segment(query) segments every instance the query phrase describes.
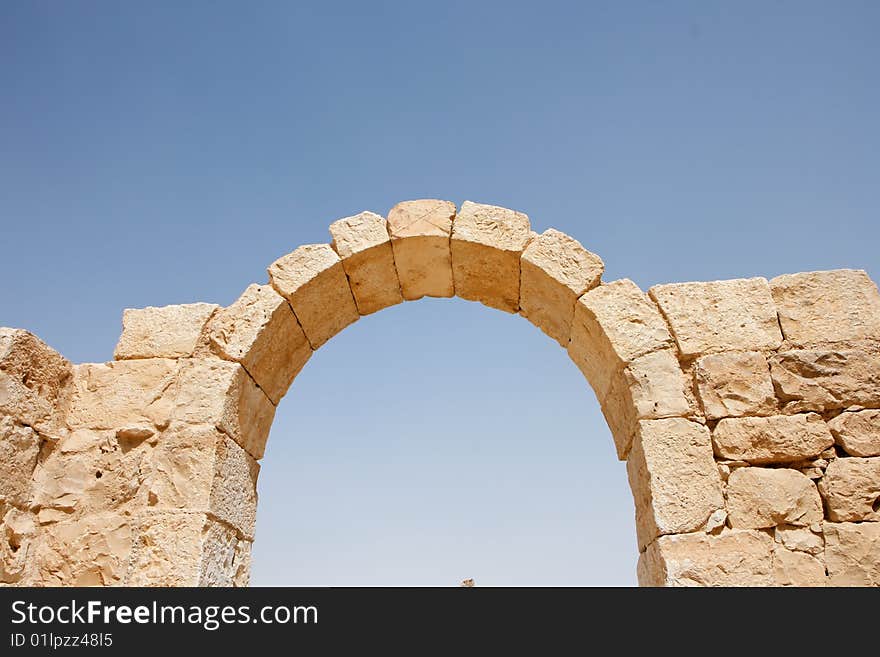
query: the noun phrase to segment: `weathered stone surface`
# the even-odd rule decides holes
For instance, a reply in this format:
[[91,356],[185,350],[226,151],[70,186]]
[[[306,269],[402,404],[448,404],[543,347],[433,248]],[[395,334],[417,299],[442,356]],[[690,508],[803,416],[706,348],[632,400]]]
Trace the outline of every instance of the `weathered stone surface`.
[[708,420],[749,415],[770,415],[776,412],[776,400],[766,358],[760,352],[726,352],[702,357],[696,361],[694,373],[698,394]]
[[853,405],[880,406],[880,357],[858,349],[820,350],[783,351],[770,357],[771,375],[779,398],[792,409],[822,411],[846,408]]
[[744,467],[732,471],[727,481],[727,504],[730,525],[735,528],[756,529],[771,527],[782,524],[801,526],[808,526],[822,521],[823,516],[821,499],[814,483],[798,471],[785,468]]
[[66,412],[73,369],[69,362],[35,336],[27,331],[0,327],[0,414],[11,416],[17,422],[31,426],[43,433],[54,434],[63,429],[63,416]]
[[819,486],[827,508],[828,518],[833,521],[859,521],[863,520],[880,521],[880,457],[870,458],[853,457],[836,459],[829,464]]
[[236,579],[240,577],[241,560],[246,557],[249,563],[249,545],[247,554],[243,554],[243,544],[247,545],[244,541],[240,541],[235,532],[228,527],[220,523],[208,521],[202,533],[202,552],[199,576],[199,587],[230,587],[236,585]]
[[599,284],[604,268],[604,262],[598,256],[586,250],[578,241],[554,229],[549,229],[541,235],[530,241],[521,257],[521,279],[520,302],[521,314],[562,346],[567,348],[571,331],[571,324],[577,299],[587,291]]
[[778,463],[791,463],[818,456],[824,450],[832,445],[834,440],[821,416],[812,413],[798,415],[742,418],[726,418],[719,421],[713,432],[713,443],[716,455],[725,459],[742,460],[755,464]]
[[836,441],[849,455],[861,457],[880,456],[880,409],[871,409],[855,412],[844,412],[827,423]]
[[123,313],[123,330],[114,353],[115,360],[149,358],[175,358],[192,356],[201,333],[209,318],[218,308],[217,304],[201,303],[188,304],[138,309],[125,309]]
[[658,537],[640,556],[637,571],[640,586],[769,586],[772,581],[772,539],[761,531],[747,530],[727,530],[718,535],[696,533]]
[[776,543],[781,545],[788,550],[807,553],[815,556],[820,555],[824,552],[824,539],[819,525],[815,525],[810,527],[799,527],[788,525],[778,525],[774,531],[774,535]]
[[425,296],[442,297],[453,297],[454,293],[450,244],[453,222],[456,212],[455,204],[447,201],[428,199],[402,202],[393,207],[388,215],[387,222],[397,271],[404,300],[415,300]]
[[773,572],[772,585],[777,586],[808,587],[826,587],[825,565],[820,559],[804,552],[792,551],[777,546],[773,553]]
[[665,322],[656,307],[632,281],[624,279],[595,288],[583,295],[576,303],[568,352],[570,357],[589,381],[599,399],[604,399],[616,372],[634,359],[652,352],[673,347],[673,341]]
[[32,428],[15,424],[9,416],[0,416],[0,500],[23,507],[29,503],[31,492],[31,479],[40,449],[40,437]]
[[709,353],[727,350],[752,351],[777,349],[782,342],[775,305],[766,278],[751,278],[709,282],[671,284],[655,286],[649,290],[649,295],[658,303],[670,326],[683,358],[691,358]]
[[313,349],[317,349],[344,328],[358,319],[359,314],[340,258],[330,245],[326,244],[303,245],[274,262],[267,270],[273,288],[288,300]]
[[825,522],[823,526],[826,543],[825,560],[828,571],[828,586],[880,586],[880,523],[873,522],[861,523],[835,523]]
[[361,315],[366,315],[403,301],[386,220],[373,212],[363,212],[357,215],[334,221],[329,228],[332,238],[332,245],[342,260],[344,270],[347,275],[358,310]]
[[206,332],[213,351],[223,358],[239,362],[275,404],[279,402],[312,354],[310,344],[286,300],[275,292],[271,286],[254,285],[248,287],[232,305],[219,311],[210,322]]
[[453,222],[451,246],[453,277],[456,295],[467,300],[478,301],[488,306],[512,313],[518,312],[520,292],[520,258],[530,239],[530,228],[528,215],[504,208],[465,201]]
[[31,546],[36,537],[37,529],[33,514],[9,505],[0,499],[0,585],[18,584],[29,585],[41,585],[40,577],[33,577],[33,563]]
[[711,441],[708,429],[701,425],[682,418],[667,419],[640,421],[627,464],[627,472],[635,503],[638,541],[641,550],[659,535],[693,531],[702,527],[714,512],[725,507],[719,474],[712,456]]
[[880,338],[880,293],[865,271],[843,269],[839,270],[800,273],[780,276],[771,280],[770,285],[778,310],[780,323],[786,340],[793,346],[806,346],[832,342],[841,342]]
[[636,358],[626,367],[617,373],[607,394],[600,405],[615,441],[618,457],[623,461],[629,452],[634,434],[641,419],[657,419],[671,417],[687,417],[692,411],[685,392],[686,381],[677,359],[671,350],[662,350]]

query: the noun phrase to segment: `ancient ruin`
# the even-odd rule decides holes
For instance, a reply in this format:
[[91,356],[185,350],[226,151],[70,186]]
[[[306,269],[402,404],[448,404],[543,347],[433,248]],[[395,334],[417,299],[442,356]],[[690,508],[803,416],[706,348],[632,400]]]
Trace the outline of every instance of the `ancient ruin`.
[[524,213],[487,205],[422,200],[399,203],[384,217],[367,212],[331,224],[332,243],[301,246],[270,265],[267,283],[250,285],[229,308],[203,303],[125,311],[114,362],[72,364],[24,329],[0,329],[0,582],[6,585],[247,585],[254,530],[259,464],[276,407],[313,352],[359,317],[407,300],[457,296],[525,317],[562,346],[585,376],[599,400],[632,489],[639,550],[638,575],[641,585],[880,586],[880,292],[864,271],[839,270],[724,281],[657,285],[645,293],[629,280],[602,282],[603,261],[572,238],[552,229],[536,235]]

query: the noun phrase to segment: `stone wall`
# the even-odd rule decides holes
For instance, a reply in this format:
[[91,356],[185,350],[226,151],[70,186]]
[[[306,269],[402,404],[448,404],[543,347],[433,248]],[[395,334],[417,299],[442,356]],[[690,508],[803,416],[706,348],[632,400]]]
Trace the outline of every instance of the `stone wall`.
[[252,284],[227,308],[201,303],[126,311],[114,362],[73,365],[26,331],[0,328],[0,583],[12,585],[246,585],[248,580],[259,466],[276,407],[313,351],[361,316],[407,300],[457,296],[525,317],[566,350],[597,395],[633,491],[639,552],[638,574],[641,585],[880,586],[880,292],[864,271],[843,270],[713,282],[660,285],[644,292],[627,279],[603,283],[604,262],[572,238],[551,228],[538,236],[524,213],[488,205],[422,200],[400,203],[384,218],[368,211],[330,224],[331,244],[304,245],[269,265],[267,284]]

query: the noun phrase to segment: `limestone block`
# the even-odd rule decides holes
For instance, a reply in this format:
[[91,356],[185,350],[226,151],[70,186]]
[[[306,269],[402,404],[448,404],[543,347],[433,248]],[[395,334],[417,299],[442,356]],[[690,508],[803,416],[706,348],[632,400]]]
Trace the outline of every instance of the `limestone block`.
[[863,523],[837,523],[825,522],[823,526],[826,542],[825,559],[828,572],[828,586],[880,586],[880,523],[871,522]]
[[778,525],[774,531],[774,536],[776,543],[791,551],[804,552],[815,556],[820,555],[824,552],[824,539],[819,526],[803,527],[799,527],[788,525]]
[[395,263],[404,300],[416,300],[424,296],[441,297],[453,297],[454,293],[450,244],[453,222],[456,212],[455,204],[447,201],[429,199],[402,202],[393,207],[388,215],[387,221]]
[[161,511],[140,515],[135,520],[133,541],[129,566],[125,581],[126,586],[198,586],[200,582],[203,551],[203,540],[209,521],[204,513],[171,512]]
[[769,586],[772,582],[772,539],[763,532],[752,530],[727,530],[718,535],[709,535],[702,533],[662,536],[656,540],[640,555],[637,572],[640,586],[726,586],[731,587],[754,586]]
[[782,342],[776,310],[767,281],[763,277],[709,282],[680,283],[655,286],[649,290],[649,295],[658,303],[670,326],[683,358],[692,358],[708,353],[731,350],[748,351],[772,350],[778,348]]
[[312,354],[311,346],[286,300],[274,291],[272,287],[253,284],[249,286],[233,304],[219,311],[214,317],[207,328],[207,334],[213,351],[222,358],[239,362],[263,390],[273,403],[277,405]]
[[244,540],[239,540],[236,547],[236,551],[233,563],[233,569],[231,586],[236,587],[248,587],[250,583],[251,560],[252,542]]
[[823,521],[822,505],[817,488],[811,480],[796,470],[784,468],[745,467],[734,470],[729,476],[727,486],[727,504],[730,525],[735,528],[757,529],[783,525],[808,526]]
[[770,357],[771,375],[780,399],[793,409],[822,411],[846,408],[853,405],[859,405],[867,407],[880,406],[880,357],[858,349],[840,349],[836,350],[796,350],[778,353]]
[[270,281],[275,290],[288,300],[313,349],[318,348],[347,326],[357,320],[359,316],[356,304],[340,258],[330,245],[326,244],[303,245],[271,264],[268,270]]
[[880,456],[880,410],[872,409],[855,412],[844,412],[831,420],[828,424],[837,445],[841,446],[849,455],[860,457]]
[[800,273],[780,276],[771,280],[770,285],[779,313],[779,320],[786,340],[793,346],[806,346],[831,342],[855,341],[867,338],[876,340],[880,335],[880,292],[864,270],[838,270]]
[[199,587],[229,587],[234,586],[236,577],[241,577],[240,570],[243,555],[240,545],[243,543],[230,528],[220,523],[208,521],[202,533],[202,553],[199,576]]
[[773,553],[773,578],[772,585],[777,586],[806,587],[822,587],[826,586],[825,564],[818,558],[804,552],[792,551],[777,546]]
[[599,284],[605,266],[600,257],[588,251],[576,240],[554,229],[549,229],[530,242],[522,254],[520,302],[521,314],[565,348],[567,348],[571,331],[571,324],[576,301],[583,294]]
[[30,427],[15,424],[10,416],[0,416],[0,499],[21,507],[25,506],[30,502],[31,490],[31,479],[40,449],[40,436]]
[[766,358],[760,352],[727,352],[700,357],[695,364],[694,374],[699,398],[707,418],[711,420],[727,417],[737,417],[747,415],[770,415],[776,413],[776,400]]
[[454,220],[451,241],[452,266],[455,292],[457,296],[514,314],[519,311],[520,283],[520,257],[530,238],[529,218],[523,213],[499,207],[465,201]]
[[115,360],[147,358],[175,358],[192,356],[202,330],[210,317],[218,308],[217,304],[201,303],[188,304],[138,309],[125,309],[123,313],[123,330],[114,353]]
[[72,376],[72,364],[36,337],[27,331],[0,327],[0,414],[10,416],[19,423],[28,425],[43,433],[56,434],[63,424],[63,416],[68,402],[69,386]]
[[821,416],[812,413],[798,415],[738,418],[726,418],[719,421],[713,432],[713,443],[716,455],[724,459],[743,460],[755,464],[778,463],[791,463],[815,457],[833,444],[834,440]]
[[715,511],[724,508],[720,477],[713,458],[709,431],[702,425],[680,418],[640,421],[627,464],[627,472],[636,507],[636,522],[639,547],[643,549],[659,535],[693,531],[701,528]]
[[607,393],[615,372],[638,357],[673,346],[672,338],[663,319],[656,307],[632,281],[624,279],[594,288],[579,298],[575,306],[568,352],[570,357],[589,381],[599,399],[603,399]]
[[880,521],[880,457],[870,458],[853,457],[836,459],[828,465],[819,488],[825,501],[829,520],[834,521],[859,521],[863,520]]
[[41,583],[33,575],[32,545],[36,537],[37,529],[33,514],[9,505],[0,499],[0,585],[19,584],[28,585]]
[[672,350],[661,350],[637,358],[616,374],[606,397],[602,400],[601,407],[614,439],[618,457],[623,461],[627,456],[639,420],[689,416],[692,411],[685,392],[686,379]]

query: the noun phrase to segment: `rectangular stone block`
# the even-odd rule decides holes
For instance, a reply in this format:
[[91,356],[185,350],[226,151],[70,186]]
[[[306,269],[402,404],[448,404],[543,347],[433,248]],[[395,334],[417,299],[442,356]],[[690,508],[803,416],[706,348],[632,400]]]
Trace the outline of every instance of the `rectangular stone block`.
[[700,282],[659,285],[650,289],[649,294],[657,303],[668,321],[683,358],[692,358],[719,351],[756,351],[777,349],[782,342],[775,305],[766,278],[752,278],[709,282]]
[[850,455],[860,457],[880,456],[880,409],[871,409],[854,412],[844,412],[827,423],[835,439],[836,444],[843,448]]
[[700,357],[695,363],[694,376],[700,401],[707,418],[711,420],[727,417],[738,417],[748,415],[771,415],[777,413],[777,404],[770,376],[769,366],[764,355],[758,352],[727,352]]
[[40,449],[41,438],[31,427],[16,424],[10,416],[0,416],[0,499],[21,507],[27,506],[31,499],[31,481]]
[[702,528],[716,511],[725,509],[719,473],[713,458],[709,431],[703,425],[680,418],[641,421],[627,463],[627,472],[635,503],[638,542],[641,551],[659,535],[690,532]]
[[123,313],[123,330],[114,353],[115,360],[149,358],[176,358],[192,356],[202,331],[209,318],[218,308],[217,304],[201,303],[188,304],[159,307],[148,307],[141,309],[125,309]]
[[453,222],[451,246],[453,276],[456,295],[467,300],[478,301],[488,306],[511,313],[519,311],[520,271],[520,258],[530,239],[530,227],[527,215],[508,209],[465,201]]
[[385,218],[370,212],[364,212],[357,215],[337,220],[330,225],[329,230],[333,240],[331,244],[341,258],[359,313],[366,315],[403,301],[387,225]]
[[835,459],[827,466],[824,478],[820,481],[819,488],[825,501],[828,517],[831,521],[880,521],[880,457],[870,458],[851,457]]
[[826,544],[825,559],[828,575],[828,585],[842,587],[871,586],[880,586],[880,523],[873,522],[861,523],[837,523],[825,522],[823,526]]
[[843,269],[830,271],[809,272],[779,276],[769,282],[778,310],[780,323],[787,342],[794,346],[820,345],[831,342],[848,342],[866,339],[876,340],[880,334],[880,294],[877,287],[865,271]]
[[522,255],[520,302],[521,314],[565,348],[567,348],[571,331],[571,324],[577,298],[599,284],[605,266],[600,257],[586,250],[578,241],[554,229],[549,229],[529,243]]
[[441,297],[453,297],[454,291],[450,244],[453,222],[456,212],[455,204],[447,201],[428,199],[398,203],[389,213],[387,220],[393,253],[403,298],[407,300],[416,300],[424,296]]
[[332,337],[359,318],[357,307],[339,255],[327,244],[302,245],[291,253],[275,261],[268,269],[269,278],[276,291],[288,300],[313,349],[317,349]]
[[743,467],[735,469],[729,476],[726,487],[729,524],[734,528],[757,529],[785,525],[807,526],[823,521],[822,505],[817,488],[811,480],[796,470],[784,468]]
[[822,411],[842,409],[855,405],[867,407],[880,407],[880,357],[861,350],[844,348],[831,350],[815,349],[781,352],[770,357],[771,376],[780,399],[789,409]]
[[788,587],[822,587],[826,586],[825,564],[821,559],[803,552],[790,551],[778,546],[773,553],[773,585]]
[[717,456],[726,459],[747,461],[754,464],[783,463],[792,463],[817,457],[822,451],[833,445],[833,438],[821,416],[812,413],[787,416],[753,417],[741,418],[726,418],[719,421],[712,434],[714,448]]

